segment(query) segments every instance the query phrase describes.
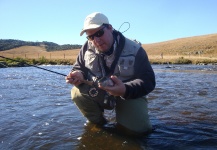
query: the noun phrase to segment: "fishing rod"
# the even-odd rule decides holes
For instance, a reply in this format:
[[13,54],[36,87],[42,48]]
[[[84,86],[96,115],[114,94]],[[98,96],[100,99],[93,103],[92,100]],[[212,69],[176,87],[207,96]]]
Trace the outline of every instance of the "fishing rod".
[[17,62],[21,63],[25,63],[23,64],[34,67],[40,69],[50,72],[60,75],[64,76],[68,76],[67,75],[54,71],[47,69],[34,65],[29,64],[25,62],[23,62],[13,59],[7,57],[1,56],[0,57],[6,59]]
[[[40,69],[53,73],[64,76],[68,76],[67,75],[54,71],[47,69],[34,65],[29,64],[25,62],[23,62],[13,59],[6,57],[0,55],[0,57],[6,59],[17,62],[22,63],[24,63],[26,65],[38,68],[39,69]],[[81,82],[91,86],[93,86],[94,82],[93,81],[81,80]]]

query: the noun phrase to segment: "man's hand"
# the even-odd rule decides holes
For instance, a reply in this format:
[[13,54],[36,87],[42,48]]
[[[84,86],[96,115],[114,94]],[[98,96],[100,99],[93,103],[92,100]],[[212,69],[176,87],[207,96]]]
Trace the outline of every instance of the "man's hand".
[[126,89],[126,88],[123,82],[115,76],[111,76],[110,79],[114,82],[114,86],[102,86],[99,82],[99,86],[98,84],[99,88],[100,88],[106,91],[111,95],[116,96],[124,96]]
[[83,74],[79,71],[74,71],[72,72],[71,72],[65,77],[66,83],[69,83],[74,85],[77,86],[83,82],[80,82],[84,80],[84,78]]

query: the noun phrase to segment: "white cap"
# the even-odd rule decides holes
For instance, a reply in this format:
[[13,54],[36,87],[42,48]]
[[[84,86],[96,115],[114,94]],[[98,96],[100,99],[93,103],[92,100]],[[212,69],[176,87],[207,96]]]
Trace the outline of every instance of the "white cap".
[[98,12],[95,12],[91,14],[86,17],[84,22],[84,26],[80,34],[81,37],[85,31],[86,33],[86,30],[90,29],[94,29],[99,27],[103,25],[104,24],[109,24],[108,18],[103,14]]

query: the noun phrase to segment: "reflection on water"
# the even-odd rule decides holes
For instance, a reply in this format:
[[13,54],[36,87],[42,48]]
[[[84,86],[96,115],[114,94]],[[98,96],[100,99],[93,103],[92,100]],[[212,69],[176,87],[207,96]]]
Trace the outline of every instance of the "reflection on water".
[[[156,75],[157,85],[155,90],[147,96],[149,103],[149,111],[151,122],[156,129],[152,134],[139,138],[132,138],[101,129],[91,124],[85,124],[86,120],[71,101],[70,94],[71,85],[65,84],[64,77],[31,67],[25,68],[8,68],[0,69],[0,112],[1,116],[0,125],[0,149],[110,149],[128,149],[132,150],[143,149],[217,149],[217,108],[217,66],[204,66],[186,65],[174,66],[167,68],[163,65],[153,65]],[[42,67],[67,74],[71,66],[44,66]],[[114,112],[110,111],[106,111],[106,115],[109,120],[114,121]]]

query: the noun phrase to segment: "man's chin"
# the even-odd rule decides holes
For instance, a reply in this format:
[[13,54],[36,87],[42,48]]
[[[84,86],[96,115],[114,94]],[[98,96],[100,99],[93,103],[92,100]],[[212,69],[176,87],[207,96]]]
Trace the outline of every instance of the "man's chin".
[[105,49],[102,45],[102,47],[98,47],[98,51],[103,52],[109,51],[107,50],[109,49]]

